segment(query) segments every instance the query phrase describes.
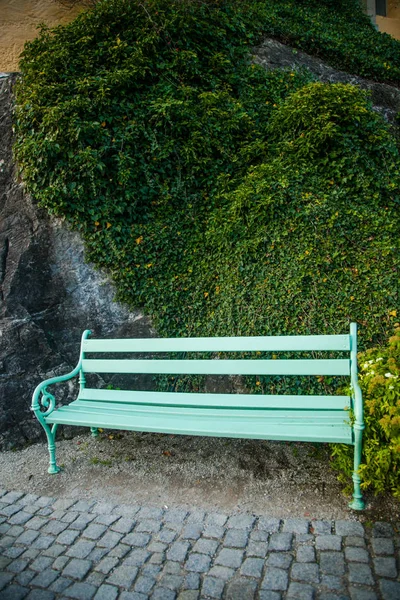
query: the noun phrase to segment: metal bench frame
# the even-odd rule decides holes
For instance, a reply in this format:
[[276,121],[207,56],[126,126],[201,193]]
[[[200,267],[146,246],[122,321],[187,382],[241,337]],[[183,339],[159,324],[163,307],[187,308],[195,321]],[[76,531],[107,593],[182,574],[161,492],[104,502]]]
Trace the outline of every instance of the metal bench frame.
[[[354,445],[353,499],[349,506],[356,511],[364,508],[358,471],[362,456],[363,403],[357,372],[357,326],[352,322],[349,335],[272,336],[256,337],[151,339],[88,339],[92,332],[87,330],[83,333],[79,361],[75,369],[67,374],[45,380],[36,387],[32,401],[32,409],[46,432],[50,457],[49,473],[54,474],[60,470],[56,463],[55,450],[55,436],[59,424],[89,426],[93,436],[98,435],[98,427],[104,428],[221,437],[343,443]],[[139,373],[249,375],[290,375],[350,376],[351,396],[232,394],[212,394],[94,389],[86,388],[86,373]],[[123,359],[86,358],[86,354],[125,353],[230,352],[349,352],[348,359],[264,359],[252,358],[212,360],[198,359],[181,360],[173,359]],[[69,380],[79,375],[80,390],[77,400],[56,409],[55,397],[46,389],[49,385]]]

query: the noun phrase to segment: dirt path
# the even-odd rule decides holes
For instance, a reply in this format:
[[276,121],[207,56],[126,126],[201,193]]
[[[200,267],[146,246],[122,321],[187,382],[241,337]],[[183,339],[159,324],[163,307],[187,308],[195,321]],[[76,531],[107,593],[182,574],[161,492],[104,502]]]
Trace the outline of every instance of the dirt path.
[[[304,517],[312,519],[350,519],[356,516],[347,507],[348,498],[344,496],[329,463],[328,447],[323,445],[247,440],[222,439],[125,432],[104,432],[97,440],[86,434],[57,443],[58,463],[64,468],[60,474],[51,476],[47,474],[48,456],[46,444],[36,444],[20,451],[0,453],[0,487],[51,496],[89,498],[121,503],[147,503],[166,506],[197,506],[207,510],[220,510],[229,512],[237,510],[286,518],[291,517]],[[357,516],[363,520],[400,520],[400,503],[389,498],[369,499],[368,510]]]
[[55,26],[59,24],[64,24],[72,20],[78,13],[80,9],[76,7],[72,8],[68,8],[59,4],[54,0],[0,0],[0,72],[11,72],[18,71],[18,66],[19,56],[23,48],[25,41],[34,39],[37,35],[37,26],[43,22],[50,26]]

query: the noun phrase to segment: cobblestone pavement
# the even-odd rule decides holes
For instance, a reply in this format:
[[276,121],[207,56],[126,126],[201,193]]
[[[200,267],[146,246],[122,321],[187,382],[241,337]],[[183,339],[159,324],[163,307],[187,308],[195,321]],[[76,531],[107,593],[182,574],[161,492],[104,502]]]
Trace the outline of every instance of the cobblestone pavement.
[[400,600],[399,562],[400,556],[400,532],[390,523],[376,523],[365,527],[358,521],[340,520],[333,522],[299,519],[280,519],[243,513],[227,514],[153,506],[119,505],[85,500],[53,498],[0,490],[0,599],[5,600],[50,600],[58,598],[85,600],[147,600],[194,600],[201,598],[236,600],[281,600],[288,599],[311,600]]

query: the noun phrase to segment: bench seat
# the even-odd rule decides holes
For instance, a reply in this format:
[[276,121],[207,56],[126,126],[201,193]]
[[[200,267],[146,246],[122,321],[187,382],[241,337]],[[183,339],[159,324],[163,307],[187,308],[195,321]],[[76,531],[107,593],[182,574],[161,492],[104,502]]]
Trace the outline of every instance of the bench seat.
[[[353,444],[352,430],[347,423],[350,414],[344,410],[350,406],[350,398],[345,396],[330,397],[320,396],[264,396],[225,394],[200,394],[112,391],[113,401],[107,400],[110,390],[95,390],[85,389],[78,399],[69,405],[55,410],[47,419],[48,424],[66,424],[137,431],[192,435],[292,441],[334,442]],[[324,408],[317,412],[311,408],[313,404]],[[309,409],[304,408],[308,403]]]

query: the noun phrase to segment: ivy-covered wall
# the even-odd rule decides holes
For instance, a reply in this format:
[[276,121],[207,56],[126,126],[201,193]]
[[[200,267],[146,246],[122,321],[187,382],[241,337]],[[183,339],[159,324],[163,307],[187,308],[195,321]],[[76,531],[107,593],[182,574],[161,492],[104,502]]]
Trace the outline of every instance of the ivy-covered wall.
[[[22,76],[17,89],[15,154],[28,190],[40,205],[72,225],[85,239],[87,257],[112,275],[119,299],[131,307],[142,307],[162,336],[346,333],[351,320],[359,323],[361,349],[382,343],[398,321],[400,161],[397,132],[372,105],[369,94],[353,84],[320,82],[312,71],[295,65],[267,71],[252,60],[251,49],[267,36],[292,47],[293,53],[304,51],[326,61],[331,67],[385,84],[384,90],[398,89],[400,78],[400,42],[377,32],[357,1],[331,0],[280,0],[257,2],[229,0],[150,0],[146,1],[106,0],[63,29],[42,29],[39,39],[27,45],[21,63]],[[332,389],[336,382],[323,378],[288,383],[259,377],[245,382],[260,393],[270,389],[287,391],[293,386],[314,391]],[[182,381],[178,386],[197,386],[200,382]]]
[[289,69],[268,72],[250,61],[250,48],[267,33],[324,58],[334,66],[394,84],[400,80],[400,43],[376,32],[357,2],[246,2],[225,1],[191,2],[108,0],[64,28],[43,29],[39,39],[27,45],[21,64],[23,76],[17,89],[16,153],[28,190],[52,213],[65,218],[84,235],[89,259],[112,272],[120,300],[146,309],[162,335],[204,335],[345,332],[351,319],[360,322],[362,346],[383,339],[395,318],[398,295],[398,209],[399,156],[395,135],[372,107],[366,94],[351,85],[320,85],[308,70]]

